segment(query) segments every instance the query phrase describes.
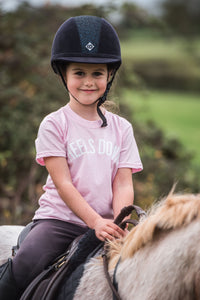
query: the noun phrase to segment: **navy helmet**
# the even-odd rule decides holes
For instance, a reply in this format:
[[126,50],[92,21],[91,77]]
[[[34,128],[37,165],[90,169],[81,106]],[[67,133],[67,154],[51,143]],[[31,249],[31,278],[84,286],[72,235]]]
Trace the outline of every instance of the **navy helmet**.
[[100,64],[105,64],[109,65],[109,68],[113,70],[111,80],[108,82],[106,90],[103,96],[98,99],[97,110],[103,121],[103,126],[107,125],[106,120],[99,107],[106,99],[106,97],[114,79],[116,72],[121,64],[121,53],[119,39],[115,30],[111,24],[102,18],[94,16],[78,16],[76,17],[71,17],[62,24],[57,31],[53,41],[51,59],[51,65],[55,73],[60,75],[65,86],[67,89],[66,83],[61,73],[60,65],[66,64],[70,62]]

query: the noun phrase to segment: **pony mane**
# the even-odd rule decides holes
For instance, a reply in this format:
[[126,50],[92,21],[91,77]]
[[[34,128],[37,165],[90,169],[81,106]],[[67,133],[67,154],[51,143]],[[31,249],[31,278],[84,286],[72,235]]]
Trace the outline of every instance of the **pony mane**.
[[143,247],[148,243],[154,240],[157,232],[163,232],[168,230],[172,230],[176,228],[180,228],[182,226],[186,226],[194,220],[200,218],[200,194],[195,195],[193,194],[176,194],[170,193],[167,198],[162,200],[159,204],[155,204],[150,211],[147,218],[143,219],[137,226],[133,228],[130,232],[123,240],[110,243],[110,260],[109,267],[113,269],[120,256],[122,261],[133,256],[136,251]]

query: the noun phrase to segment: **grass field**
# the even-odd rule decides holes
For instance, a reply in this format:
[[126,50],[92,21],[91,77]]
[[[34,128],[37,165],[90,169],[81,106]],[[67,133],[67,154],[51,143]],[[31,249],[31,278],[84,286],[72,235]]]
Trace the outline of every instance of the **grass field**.
[[180,37],[172,36],[174,37],[168,36],[169,37],[159,35],[155,35],[150,32],[145,32],[143,33],[139,32],[137,33],[133,33],[130,38],[125,41],[122,40],[121,44],[122,52],[122,57],[125,59],[132,59],[132,58],[141,60],[150,59],[170,59],[171,61],[175,61],[183,59],[191,59],[197,56],[199,57],[200,49],[200,39],[190,40],[184,39]]
[[167,92],[156,91],[142,92],[137,92],[126,90],[124,93],[124,100],[135,110],[134,116],[137,120],[142,121],[152,120],[162,129],[163,129],[167,136],[171,137],[175,137],[180,140],[185,147],[190,151],[195,153],[194,162],[200,164],[200,119],[199,115],[200,111],[200,102],[199,95],[183,93]]

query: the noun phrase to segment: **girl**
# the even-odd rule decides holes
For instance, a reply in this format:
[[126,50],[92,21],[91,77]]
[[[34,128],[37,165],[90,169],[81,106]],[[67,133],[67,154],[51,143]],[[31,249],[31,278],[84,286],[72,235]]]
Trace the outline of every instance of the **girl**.
[[1,299],[17,299],[31,281],[35,277],[59,255],[63,253],[75,237],[84,233],[90,228],[94,229],[97,238],[102,241],[125,235],[124,231],[114,224],[113,220],[124,206],[133,204],[133,194],[132,173],[142,170],[142,166],[131,126],[129,122],[101,107],[105,100],[121,62],[120,46],[118,37],[112,26],[104,19],[92,16],[78,16],[69,19],[60,26],[53,41],[51,63],[54,72],[59,75],[69,94],[69,103],[65,106],[47,116],[41,123],[36,141],[36,159],[38,163],[46,167],[49,173],[43,194],[39,201],[39,207],[34,216],[32,229],[23,243],[12,263],[8,262],[8,267],[0,281],[0,289]]

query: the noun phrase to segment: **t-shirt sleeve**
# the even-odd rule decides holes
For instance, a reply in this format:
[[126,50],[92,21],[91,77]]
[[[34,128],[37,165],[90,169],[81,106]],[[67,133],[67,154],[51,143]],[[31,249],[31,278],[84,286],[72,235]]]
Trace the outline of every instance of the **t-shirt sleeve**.
[[35,142],[36,150],[36,162],[43,166],[45,165],[44,160],[45,157],[57,156],[58,157],[66,157],[66,149],[64,141],[64,137],[62,129],[58,122],[57,122],[52,118],[46,117],[42,122],[40,125],[37,138]]
[[120,154],[119,167],[120,168],[126,167],[132,169],[132,173],[135,173],[140,171],[144,168],[143,167],[140,157],[137,145],[134,137],[133,130],[131,125],[129,125],[124,131],[122,141],[122,145]]

